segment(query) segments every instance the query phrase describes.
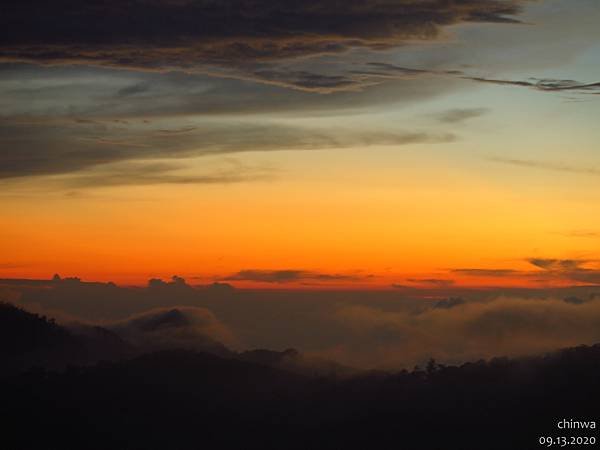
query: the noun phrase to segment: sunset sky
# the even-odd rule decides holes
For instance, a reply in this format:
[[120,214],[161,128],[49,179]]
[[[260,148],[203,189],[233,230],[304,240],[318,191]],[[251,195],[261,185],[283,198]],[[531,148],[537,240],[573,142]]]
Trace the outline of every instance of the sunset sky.
[[150,278],[184,277],[191,285],[223,281],[238,287],[288,289],[385,289],[469,287],[600,285],[600,5],[597,0],[361,0],[308,2],[249,0],[146,0],[91,2],[6,1],[0,14],[0,278],[50,278],[53,274],[142,286]]

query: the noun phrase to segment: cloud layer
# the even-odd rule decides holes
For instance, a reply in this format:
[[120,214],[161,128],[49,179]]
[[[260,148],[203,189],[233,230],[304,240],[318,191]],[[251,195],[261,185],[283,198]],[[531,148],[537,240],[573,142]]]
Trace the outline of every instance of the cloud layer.
[[353,47],[385,48],[398,45],[410,39],[432,39],[439,35],[441,27],[463,22],[515,23],[523,0],[470,0],[458,2],[439,0],[416,1],[410,0],[377,0],[340,2],[335,0],[298,2],[291,1],[245,0],[153,0],[72,2],[67,0],[50,3],[38,0],[24,2],[11,1],[5,6],[0,24],[3,59],[30,60],[38,62],[82,62],[153,69],[184,68],[199,63],[237,65],[249,60],[264,60],[295,57],[344,51]]
[[491,157],[490,160],[498,163],[527,168],[539,169],[552,171],[595,176],[600,176],[600,169],[595,167],[574,166],[565,163],[548,161],[527,160],[501,157]]
[[[222,155],[252,151],[308,150],[378,145],[404,145],[420,143],[443,143],[455,140],[454,134],[423,131],[385,130],[358,131],[344,128],[322,128],[291,125],[274,121],[239,121],[235,123],[218,121],[206,121],[195,126],[161,129],[144,123],[131,125],[110,121],[72,121],[62,122],[60,127],[51,122],[0,122],[0,143],[5,142],[8,149],[0,154],[0,179],[25,176],[72,173],[103,164],[137,160],[137,164],[129,163],[86,174],[81,177],[64,181],[82,185],[123,184],[233,182],[268,175],[267,170],[250,170],[242,167],[237,170],[225,170],[220,173],[173,176],[169,173],[179,168],[172,159]],[[163,159],[159,163],[141,164],[139,160]]]
[[304,270],[291,269],[273,270],[260,270],[251,269],[247,270],[243,270],[224,278],[223,281],[252,281],[270,283],[311,282],[320,282],[325,281],[329,282],[342,281],[355,281],[363,278],[356,275],[331,273],[326,273]]
[[[193,287],[177,276],[170,281],[151,280],[146,288],[125,288],[103,283],[84,283],[74,279],[30,282],[19,280],[2,282],[13,292],[11,300],[31,310],[67,321],[78,320],[106,327],[138,347],[150,349],[179,347],[223,353],[226,346],[238,350],[261,348],[276,350],[295,348],[308,355],[337,361],[343,364],[363,368],[385,367],[410,368],[433,357],[444,363],[455,363],[498,356],[528,355],[581,344],[592,344],[600,341],[600,292],[598,287],[576,287],[544,290],[526,289],[457,289],[453,296],[445,297],[431,288],[381,292],[373,291],[243,291],[224,284]],[[277,271],[258,273],[243,274],[275,283],[306,276],[312,282],[327,274],[299,271]],[[579,270],[581,262],[541,259],[534,262],[546,270]]]
[[343,361],[360,361],[362,366],[380,366],[395,367],[421,363],[429,356],[441,361],[453,363],[497,356],[517,356],[541,353],[563,347],[597,343],[600,339],[600,302],[596,300],[578,302],[549,299],[500,298],[489,302],[454,302],[451,307],[433,308],[419,314],[385,311],[367,306],[341,306],[334,317],[349,331],[348,341],[324,353]]
[[177,306],[166,308],[158,308],[133,316],[126,320],[104,325],[109,329],[139,349],[154,351],[164,349],[180,348],[217,353],[225,351],[223,344],[230,346],[235,345],[235,339],[231,331],[223,324],[206,308],[183,306]]

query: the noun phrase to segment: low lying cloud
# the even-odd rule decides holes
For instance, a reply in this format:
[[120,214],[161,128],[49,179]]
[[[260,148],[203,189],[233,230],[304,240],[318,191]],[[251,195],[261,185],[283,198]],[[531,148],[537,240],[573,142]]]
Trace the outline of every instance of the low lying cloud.
[[600,342],[600,301],[579,302],[568,302],[556,299],[545,299],[500,298],[489,302],[457,302],[448,308],[433,308],[419,314],[386,311],[366,306],[340,306],[335,315],[335,320],[349,332],[346,342],[331,348],[325,354],[347,363],[358,363],[364,367],[410,367],[414,364],[422,364],[429,356],[446,363],[454,363],[498,356],[517,356],[541,353],[564,347]]
[[[56,278],[52,280],[0,280],[0,296],[25,308],[65,322],[77,321],[106,327],[138,348],[149,350],[178,347],[228,354],[226,347],[237,350],[259,348],[279,351],[290,348],[359,368],[410,368],[432,357],[443,363],[455,363],[499,356],[514,356],[540,353],[564,347],[600,342],[600,287],[587,286],[541,289],[513,288],[477,289],[442,288],[431,286],[385,291],[338,291],[240,290],[224,284],[192,286],[179,276],[167,281],[153,279],[144,287],[120,287],[110,283],[86,283],[74,278]],[[234,276],[270,283],[334,281],[349,275],[295,270],[243,271]],[[580,271],[592,262],[536,258],[533,272],[544,274],[551,271]]]
[[114,332],[126,341],[143,350],[157,350],[179,348],[220,353],[227,350],[223,346],[236,346],[236,340],[231,330],[218,320],[210,310],[201,307],[178,306],[167,308],[158,308],[132,317],[126,320],[108,324],[104,326]]

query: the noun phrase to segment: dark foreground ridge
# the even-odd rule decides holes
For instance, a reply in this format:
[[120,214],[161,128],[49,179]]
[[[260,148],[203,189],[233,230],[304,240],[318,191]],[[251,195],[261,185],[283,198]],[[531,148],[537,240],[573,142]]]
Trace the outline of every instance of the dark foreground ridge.
[[[365,373],[349,377],[311,376],[290,371],[273,364],[274,354],[260,352],[237,358],[184,350],[161,351],[112,361],[68,367],[65,371],[43,368],[53,351],[33,351],[43,343],[49,348],[74,348],[86,356],[92,347],[78,347],[78,338],[49,321],[13,308],[2,316],[21,321],[12,328],[2,327],[2,358],[8,362],[24,352],[44,355],[35,368],[3,376],[0,389],[3,448],[8,449],[328,449],[540,449],[539,436],[593,436],[598,438],[596,429],[558,429],[557,424],[561,419],[597,421],[600,389],[600,345],[567,349],[545,356],[516,359],[499,358],[449,368],[432,362],[424,369],[394,373]],[[23,342],[23,328],[32,339]],[[20,339],[6,340],[12,332]],[[103,337],[114,344],[114,336]]]

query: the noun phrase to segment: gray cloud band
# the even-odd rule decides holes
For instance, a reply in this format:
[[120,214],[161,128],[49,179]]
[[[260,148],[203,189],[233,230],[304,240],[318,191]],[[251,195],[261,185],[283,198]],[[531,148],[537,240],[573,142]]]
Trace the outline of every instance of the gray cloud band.
[[377,0],[344,2],[343,7],[335,0],[297,2],[292,1],[244,0],[211,1],[207,0],[136,0],[125,3],[114,0],[77,2],[62,0],[50,3],[39,0],[5,3],[0,20],[0,62],[30,62],[47,65],[80,64],[153,71],[167,71],[176,70],[252,80],[303,90],[322,92],[357,89],[375,82],[357,74],[327,74],[286,68],[289,60],[329,54],[340,54],[356,48],[375,50],[389,49],[416,40],[432,40],[438,38],[443,27],[463,23],[519,23],[517,17],[527,0],[470,0],[459,2],[448,2],[444,0]]
[[[306,1],[232,0],[213,1],[207,0],[135,0],[124,3],[118,0],[74,2],[63,0],[50,3],[39,0],[20,2],[14,1],[5,2],[0,21],[2,52],[5,58],[20,58],[41,61],[77,60],[82,59],[111,61],[115,64],[156,66],[192,54],[206,62],[237,64],[248,58],[257,59],[285,58],[343,51],[354,46],[379,48],[397,45],[408,39],[431,39],[438,35],[440,27],[463,22],[517,23],[515,16],[521,12],[522,0],[471,0],[456,2],[441,0],[414,1],[410,0],[389,0],[347,1],[341,6],[337,0]],[[152,58],[145,59],[145,55],[162,56],[158,61]]]
[[[251,151],[303,150],[358,146],[448,142],[454,140],[454,135],[448,133],[371,131],[355,131],[343,129],[321,129],[290,126],[274,123],[213,123],[201,126],[181,129],[155,130],[151,126],[129,127],[114,123],[104,124],[71,122],[58,127],[53,123],[23,124],[11,123],[0,126],[1,141],[10,142],[9,150],[0,153],[0,179],[29,176],[72,173],[104,164],[137,160],[185,158],[212,155],[222,155]],[[193,177],[172,178],[169,173],[178,167],[170,164],[133,165],[129,163],[113,170],[105,180],[108,184],[123,184],[121,179],[129,177],[143,181],[161,180],[169,182],[193,183]],[[102,170],[87,175],[93,175],[94,184],[101,184]],[[226,170],[219,178],[235,181],[236,175]],[[198,178],[196,182],[212,182],[212,176]],[[254,176],[262,174],[252,171]]]

